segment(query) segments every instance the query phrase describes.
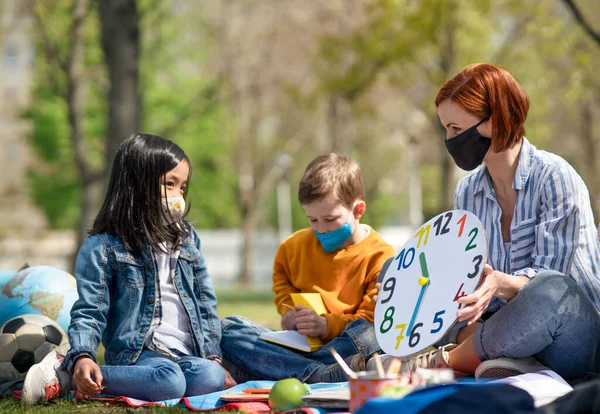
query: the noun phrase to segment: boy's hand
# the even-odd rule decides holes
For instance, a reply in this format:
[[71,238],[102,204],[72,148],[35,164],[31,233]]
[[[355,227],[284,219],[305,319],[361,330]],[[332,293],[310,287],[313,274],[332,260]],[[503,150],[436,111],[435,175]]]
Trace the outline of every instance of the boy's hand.
[[327,321],[325,317],[317,315],[315,311],[309,308],[300,305],[295,307],[296,315],[296,329],[301,334],[309,336],[321,336],[325,334],[327,330]]
[[296,310],[288,310],[283,316],[281,322],[281,326],[283,330],[296,330],[297,322],[297,314]]
[[86,357],[82,357],[76,361],[74,369],[73,379],[77,387],[77,390],[83,394],[89,395],[94,394],[99,394],[104,387],[102,385],[103,377],[100,368],[91,358]]

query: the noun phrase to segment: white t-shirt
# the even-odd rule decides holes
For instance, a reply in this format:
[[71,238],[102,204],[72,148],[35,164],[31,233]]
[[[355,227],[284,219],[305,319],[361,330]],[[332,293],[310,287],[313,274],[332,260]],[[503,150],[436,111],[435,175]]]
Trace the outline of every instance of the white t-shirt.
[[[174,285],[173,276],[176,270],[171,268],[171,255],[162,251],[155,251],[154,254],[158,271],[162,310],[162,319],[160,325],[157,326],[153,334],[153,339],[169,348],[175,349],[187,355],[192,355],[193,341],[192,335],[190,331],[190,322],[186,311]],[[160,247],[167,247],[167,251],[171,251],[171,247],[164,245]]]

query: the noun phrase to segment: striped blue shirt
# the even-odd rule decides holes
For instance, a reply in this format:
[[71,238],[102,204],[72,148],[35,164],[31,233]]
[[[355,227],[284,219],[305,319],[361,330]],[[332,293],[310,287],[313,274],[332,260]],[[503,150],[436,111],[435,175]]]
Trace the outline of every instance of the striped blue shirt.
[[[537,149],[524,137],[513,185],[517,199],[510,230],[510,244],[503,243],[500,219],[502,214],[487,168],[484,164],[458,182],[454,198],[455,208],[473,212],[482,222],[488,236],[488,265],[507,274],[532,276],[543,270],[554,270],[568,275],[583,288],[600,313],[600,246],[586,185],[571,165],[559,156]],[[501,302],[495,297],[488,310],[493,311],[501,307]]]

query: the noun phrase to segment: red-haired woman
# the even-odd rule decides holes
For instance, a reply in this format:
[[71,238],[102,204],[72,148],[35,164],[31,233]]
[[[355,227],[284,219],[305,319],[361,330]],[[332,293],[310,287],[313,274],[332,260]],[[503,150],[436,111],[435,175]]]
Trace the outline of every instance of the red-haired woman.
[[455,192],[455,208],[468,210],[477,215],[486,229],[489,243],[483,282],[474,293],[458,300],[465,306],[458,313],[459,322],[442,340],[445,346],[414,360],[413,365],[451,367],[460,372],[473,373],[478,377],[500,377],[549,368],[569,379],[583,376],[587,372],[600,372],[600,250],[587,188],[579,175],[565,160],[553,154],[536,149],[525,137],[524,125],[529,108],[529,97],[509,72],[500,67],[488,64],[475,64],[467,67],[443,85],[436,98],[439,118],[447,132],[446,147],[458,166],[465,170],[475,170],[460,181]]

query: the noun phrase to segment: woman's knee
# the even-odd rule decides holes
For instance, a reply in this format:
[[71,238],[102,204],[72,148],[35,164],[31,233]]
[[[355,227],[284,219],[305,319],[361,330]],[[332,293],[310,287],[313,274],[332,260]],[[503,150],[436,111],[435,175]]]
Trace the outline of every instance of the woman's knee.
[[569,277],[561,273],[554,271],[542,271],[524,286],[521,293],[530,297],[536,304],[543,305],[551,305],[555,308],[569,298],[577,298],[584,294],[580,287]]

